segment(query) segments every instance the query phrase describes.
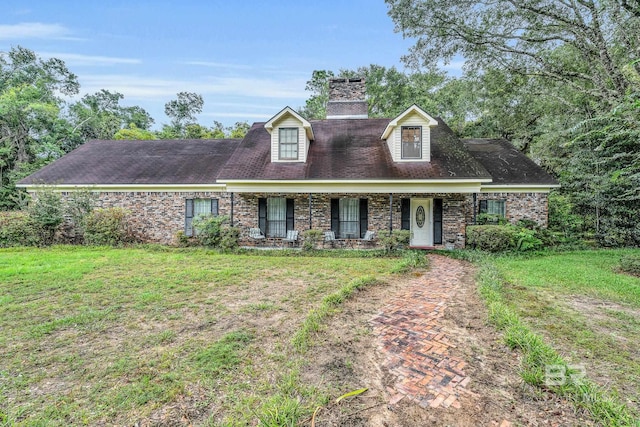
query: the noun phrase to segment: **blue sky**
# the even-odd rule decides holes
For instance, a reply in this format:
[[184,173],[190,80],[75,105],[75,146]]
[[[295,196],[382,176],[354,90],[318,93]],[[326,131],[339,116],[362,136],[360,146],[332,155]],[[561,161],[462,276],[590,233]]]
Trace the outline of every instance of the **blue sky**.
[[63,58],[71,71],[78,75],[82,95],[104,89],[121,92],[125,97],[123,105],[138,105],[146,109],[156,121],[155,127],[170,120],[164,115],[164,104],[182,90],[203,94],[205,105],[199,123],[209,126],[216,120],[228,125],[245,120],[249,122],[266,120],[288,105],[294,108],[302,106],[309,93],[303,90],[314,69],[358,68],[372,63],[404,69],[400,58],[413,43],[393,31],[393,23],[387,15],[387,7],[383,0],[267,1],[206,1],[184,0],[177,2],[162,1],[108,1],[24,0],[19,2],[4,2],[0,7],[0,51],[6,51],[17,44],[30,49],[42,56]]

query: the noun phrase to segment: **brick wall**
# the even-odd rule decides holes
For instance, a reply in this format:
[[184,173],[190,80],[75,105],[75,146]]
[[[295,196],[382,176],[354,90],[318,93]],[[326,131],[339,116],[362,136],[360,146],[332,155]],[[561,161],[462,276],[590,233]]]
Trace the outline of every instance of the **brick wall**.
[[506,218],[509,222],[514,224],[523,219],[529,219],[535,221],[542,227],[547,227],[548,223],[548,194],[544,193],[482,193],[478,195],[478,201],[483,200],[506,200]]
[[[185,216],[185,199],[205,198],[206,199],[215,198],[219,199],[219,215],[230,215],[230,194],[223,192],[101,192],[96,203],[96,208],[120,207],[129,211],[133,222],[137,228],[137,232],[149,241],[170,244],[175,243],[175,238],[177,233],[184,230]],[[68,193],[62,193],[64,198]]]
[[[309,219],[309,194],[235,193],[233,212],[234,225],[241,229],[241,245],[252,245],[256,243],[249,237],[249,228],[258,227],[258,199],[272,197],[294,198],[294,227],[302,233],[309,228],[327,230],[331,229],[331,198],[351,197],[356,198],[368,197],[368,228],[378,233],[388,232],[390,221],[394,230],[401,229],[401,198],[439,198],[443,200],[443,244],[454,243],[456,247],[463,248],[465,244],[465,229],[467,224],[473,224],[474,213],[473,196],[469,194],[393,194],[390,219],[389,194],[375,194],[367,196],[347,193],[335,194],[313,194],[311,200],[311,225]],[[169,244],[174,243],[176,234],[184,229],[185,211],[185,199],[217,198],[219,202],[219,215],[231,215],[231,193],[221,192],[104,192],[99,195],[96,207],[121,207],[130,211],[139,233],[145,236],[149,241]],[[506,200],[506,213],[508,221],[515,223],[520,219],[531,219],[543,226],[547,226],[548,200],[546,193],[483,193],[478,195],[477,200]],[[279,239],[273,239],[270,244],[279,244]],[[352,244],[355,242],[340,242],[340,244]]]

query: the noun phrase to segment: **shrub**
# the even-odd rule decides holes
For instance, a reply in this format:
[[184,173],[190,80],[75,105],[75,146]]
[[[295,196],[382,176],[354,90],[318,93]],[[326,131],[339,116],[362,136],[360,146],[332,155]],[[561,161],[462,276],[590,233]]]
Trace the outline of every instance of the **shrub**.
[[514,246],[515,231],[514,227],[506,225],[479,225],[475,226],[467,226],[467,244],[476,249],[494,252],[504,251]]
[[30,204],[28,210],[31,221],[39,237],[41,245],[48,245],[53,242],[56,232],[64,220],[64,213],[62,201],[60,195],[54,192],[49,188],[43,187],[37,191],[35,197]]
[[0,212],[0,247],[25,246],[34,246],[39,244],[39,237],[28,213],[23,211],[12,211],[8,212]]
[[70,237],[69,238],[77,243],[81,243],[84,236],[86,217],[93,211],[98,195],[88,190],[79,190],[71,193],[68,198],[65,209],[66,215],[69,219],[70,224],[72,228]]
[[516,232],[514,236],[514,240],[515,248],[519,251],[524,251],[540,249],[542,246],[542,240],[537,237],[537,233],[535,230],[527,228],[519,228]]
[[640,255],[628,255],[621,258],[620,263],[620,269],[625,272],[633,275],[640,276]]
[[304,231],[303,234],[304,242],[303,240],[302,250],[307,251],[312,250],[318,247],[318,244],[322,241],[323,237],[323,231],[318,229],[310,229]]
[[508,223],[506,219],[500,215],[496,214],[481,213],[476,217],[477,224],[482,225],[504,225]]
[[240,229],[236,227],[227,226],[223,226],[221,230],[221,236],[220,241],[219,248],[223,250],[233,250],[239,247],[239,243]]
[[199,217],[194,220],[193,225],[197,239],[201,244],[206,246],[228,250],[238,248],[239,229],[228,226],[229,216],[212,216],[208,215]]
[[397,250],[404,249],[409,247],[410,239],[410,230],[393,230],[390,235],[387,231],[382,231],[377,233],[378,239],[384,247],[386,252],[389,253]]
[[96,209],[86,216],[85,221],[85,228],[84,239],[87,244],[94,245],[106,245],[117,246],[132,242],[135,240],[131,231],[128,216],[129,214],[127,210],[120,208],[108,208],[106,209]]

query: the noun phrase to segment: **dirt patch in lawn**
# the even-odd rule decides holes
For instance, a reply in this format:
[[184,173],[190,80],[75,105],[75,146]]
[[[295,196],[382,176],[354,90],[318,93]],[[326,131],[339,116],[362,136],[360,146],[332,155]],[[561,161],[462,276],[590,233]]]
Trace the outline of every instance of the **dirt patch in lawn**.
[[[505,426],[512,425],[549,426],[588,426],[593,424],[584,414],[576,413],[572,405],[556,396],[527,386],[518,375],[520,356],[507,348],[494,328],[487,324],[486,308],[476,291],[473,266],[463,262],[464,275],[453,297],[448,301],[442,321],[443,331],[454,345],[453,354],[466,362],[465,373],[472,379],[466,387],[475,394],[459,396],[460,408],[423,407],[405,397],[396,404],[390,404],[390,389],[395,379],[383,366],[384,356],[378,348],[371,321],[391,296],[401,293],[409,286],[415,286],[415,277],[405,277],[360,291],[350,300],[343,305],[341,312],[331,319],[325,331],[316,338],[316,344],[309,352],[309,363],[303,376],[305,380],[327,391],[334,399],[331,403],[319,410],[316,416],[316,426],[411,426],[422,425],[445,426]],[[366,393],[336,403],[335,398],[347,392],[365,387],[369,388]],[[450,260],[455,264],[462,261]]]

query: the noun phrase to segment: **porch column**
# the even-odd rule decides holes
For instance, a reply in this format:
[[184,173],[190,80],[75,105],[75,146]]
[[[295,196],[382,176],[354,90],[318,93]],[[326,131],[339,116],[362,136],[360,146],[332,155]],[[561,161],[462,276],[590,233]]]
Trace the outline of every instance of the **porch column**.
[[477,225],[477,193],[473,193],[473,225]]
[[311,231],[312,227],[312,193],[309,193],[309,228]]
[[393,197],[392,193],[389,193],[389,230],[391,236],[393,229]]
[[230,210],[230,224],[232,228],[234,225],[234,214],[233,216],[234,210],[234,194],[235,193],[231,192],[230,197],[230,205],[231,203]]

